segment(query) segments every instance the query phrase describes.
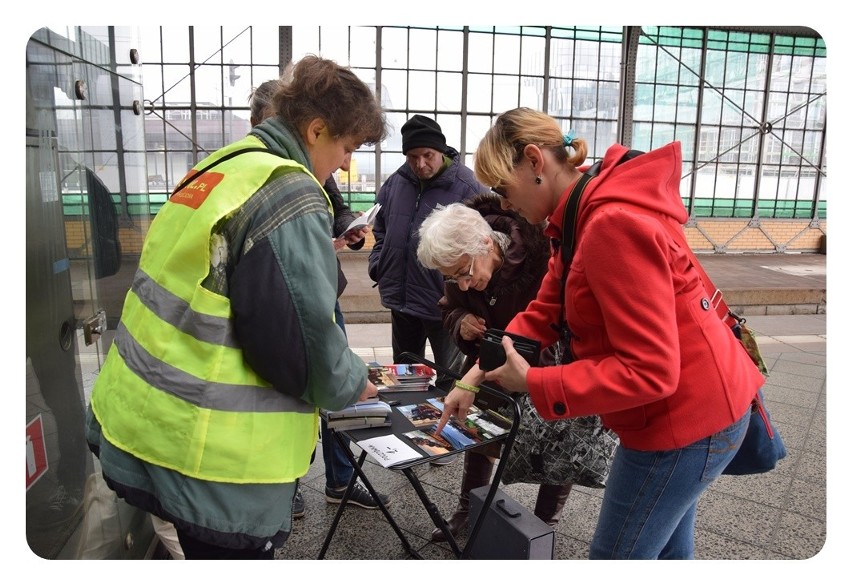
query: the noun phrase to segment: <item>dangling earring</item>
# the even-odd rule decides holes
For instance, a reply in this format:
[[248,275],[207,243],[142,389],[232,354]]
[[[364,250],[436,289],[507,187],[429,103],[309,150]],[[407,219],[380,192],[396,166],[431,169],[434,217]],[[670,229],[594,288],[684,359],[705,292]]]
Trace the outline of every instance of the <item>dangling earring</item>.
[[536,184],[540,184],[542,183],[542,179],[540,175],[537,175],[535,178],[535,182]]

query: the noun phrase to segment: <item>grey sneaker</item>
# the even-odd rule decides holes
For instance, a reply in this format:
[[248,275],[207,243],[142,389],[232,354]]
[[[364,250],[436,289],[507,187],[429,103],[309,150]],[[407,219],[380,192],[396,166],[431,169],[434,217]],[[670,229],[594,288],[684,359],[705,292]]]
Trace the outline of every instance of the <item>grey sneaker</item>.
[[297,490],[293,500],[292,507],[292,514],[293,518],[300,518],[304,516],[305,512],[305,504],[302,493],[300,488],[297,488]]
[[[366,509],[377,509],[380,508],[367,489],[363,487],[360,483],[356,483],[346,504],[356,505]],[[328,503],[338,504],[341,502],[346,491],[345,487],[338,490],[333,490],[326,486],[325,491],[326,499]],[[390,503],[390,497],[379,493],[378,495],[383,505],[387,507]]]

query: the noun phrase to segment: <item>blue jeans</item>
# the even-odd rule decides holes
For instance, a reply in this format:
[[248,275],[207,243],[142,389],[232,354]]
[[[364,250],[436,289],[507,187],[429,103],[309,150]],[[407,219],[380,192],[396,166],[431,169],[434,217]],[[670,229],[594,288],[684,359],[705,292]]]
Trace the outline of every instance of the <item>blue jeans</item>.
[[749,418],[747,411],[739,420],[721,431],[683,448],[667,451],[639,451],[618,446],[607,482],[597,526],[590,548],[590,559],[694,559],[694,528],[697,505],[700,496],[719,476],[734,456],[745,434]]
[[[321,418],[321,436],[327,488],[339,489],[347,486],[354,472],[354,468],[347,458],[341,447],[328,428],[325,420]],[[335,306],[335,321],[346,335],[344,318],[338,301]]]

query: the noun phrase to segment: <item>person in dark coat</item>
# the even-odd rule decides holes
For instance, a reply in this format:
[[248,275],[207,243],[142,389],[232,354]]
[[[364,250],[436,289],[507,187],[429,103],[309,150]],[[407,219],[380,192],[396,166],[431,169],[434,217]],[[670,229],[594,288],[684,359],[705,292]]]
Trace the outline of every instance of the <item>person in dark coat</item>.
[[[468,371],[478,358],[481,341],[487,328],[503,329],[517,313],[523,311],[536,294],[547,268],[550,251],[549,240],[543,235],[543,226],[528,223],[514,212],[502,209],[498,196],[481,193],[463,204],[452,204],[434,211],[421,225],[417,259],[426,267],[436,269],[444,275],[444,296],[439,302],[443,317],[443,324],[466,357],[463,372]],[[448,522],[451,533],[455,536],[468,525],[469,490],[488,484],[493,470],[492,444],[481,449],[467,450],[465,455],[460,498],[456,509]],[[540,485],[534,513],[551,527],[557,524],[572,486],[569,482],[563,485]],[[434,541],[442,541],[446,538],[440,529],[435,529],[431,536]]]
[[[378,286],[382,305],[391,310],[393,361],[402,362],[401,353],[408,352],[421,357],[425,357],[425,345],[428,338],[437,365],[455,371],[461,367],[462,356],[458,348],[442,325],[442,315],[438,303],[444,292],[442,276],[438,271],[424,268],[417,260],[417,231],[425,218],[438,206],[463,201],[488,189],[475,180],[472,170],[462,164],[458,151],[446,145],[446,139],[438,123],[422,115],[415,115],[402,126],[402,148],[407,161],[383,183],[376,200],[382,205],[373,227],[375,242],[369,257],[368,274]],[[436,385],[446,391],[452,383],[451,378],[439,374]]]

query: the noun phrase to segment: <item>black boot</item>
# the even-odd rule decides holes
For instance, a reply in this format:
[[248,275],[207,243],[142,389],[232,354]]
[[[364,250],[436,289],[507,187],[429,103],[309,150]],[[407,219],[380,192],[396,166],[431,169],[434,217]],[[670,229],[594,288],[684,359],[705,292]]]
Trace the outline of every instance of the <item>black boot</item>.
[[[470,503],[469,494],[471,490],[489,484],[493,468],[493,463],[488,457],[479,453],[468,451],[465,455],[461,491],[457,508],[447,523],[451,534],[455,537],[468,526],[468,515]],[[436,527],[431,534],[431,540],[438,542],[447,541],[444,533]]]
[[540,485],[534,511],[534,515],[542,520],[551,527],[555,526],[559,521],[563,509],[572,488],[573,484],[569,483],[564,485]]

